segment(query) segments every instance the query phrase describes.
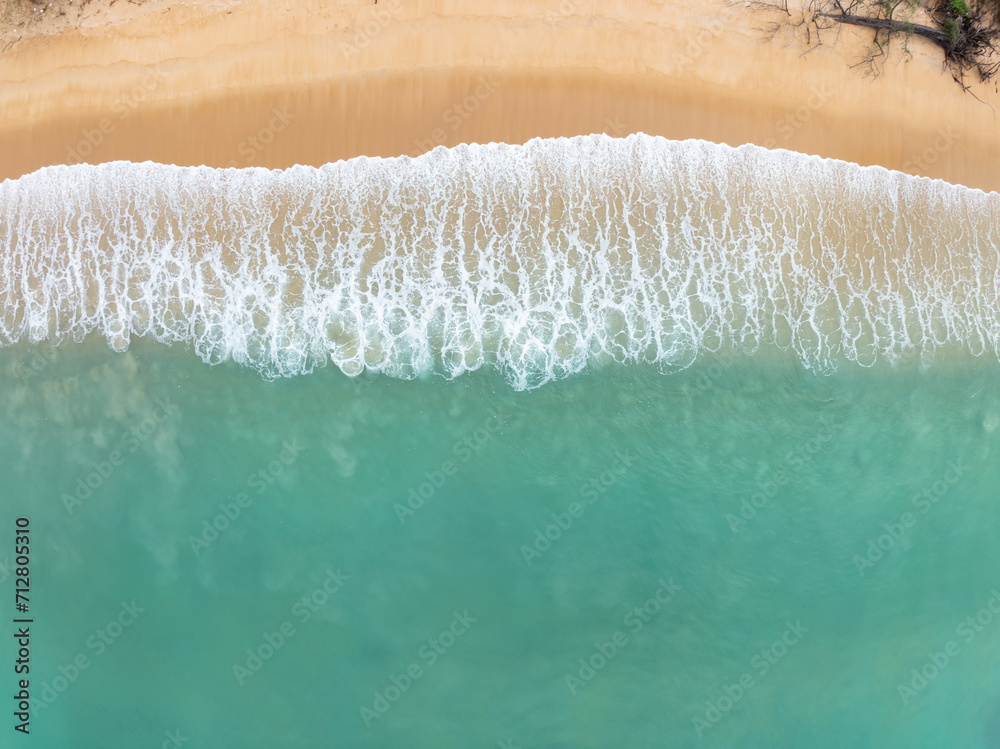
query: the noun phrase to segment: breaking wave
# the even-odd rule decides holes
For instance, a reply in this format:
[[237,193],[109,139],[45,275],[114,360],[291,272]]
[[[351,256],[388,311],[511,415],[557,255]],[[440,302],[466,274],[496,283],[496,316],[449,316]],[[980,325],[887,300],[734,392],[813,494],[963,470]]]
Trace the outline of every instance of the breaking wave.
[[438,149],[418,158],[359,158],[315,168],[298,166],[286,170],[189,168],[129,162],[50,167],[0,186],[0,342],[81,339],[96,331],[121,351],[135,335],[192,346],[207,363],[233,359],[273,378],[307,372],[331,361],[351,376],[368,368],[401,378],[433,371],[452,376],[487,365],[501,368],[516,388],[533,387],[601,361],[655,363],[667,371],[690,365],[702,352],[775,347],[793,352],[807,366],[828,370],[847,360],[864,365],[916,355],[928,361],[944,348],[994,356],[1000,351],[1000,196],[871,167],[748,146],[736,148],[699,141],[676,142],[639,134],[624,139],[596,136]]

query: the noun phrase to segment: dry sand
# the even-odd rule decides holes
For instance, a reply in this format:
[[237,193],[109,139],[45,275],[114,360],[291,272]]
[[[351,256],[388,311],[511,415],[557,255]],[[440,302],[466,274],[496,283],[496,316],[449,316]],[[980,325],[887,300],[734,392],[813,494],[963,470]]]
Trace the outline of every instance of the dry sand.
[[917,39],[909,61],[891,59],[878,79],[850,66],[862,57],[871,36],[845,28],[838,42],[805,53],[803,41],[788,35],[767,43],[759,29],[768,18],[720,0],[696,4],[673,0],[552,0],[544,2],[417,0],[350,1],[292,0],[198,3],[155,0],[138,5],[122,0],[93,0],[74,15],[45,19],[0,40],[0,160],[0,178],[16,177],[50,164],[128,160],[219,166],[318,164],[359,155],[415,155],[435,146],[603,132],[616,136],[638,131],[679,139],[699,138],[736,145],[748,142],[887,167],[989,190],[1000,190],[1000,96],[993,86],[973,86],[978,100],[961,89],[942,68],[939,51]]

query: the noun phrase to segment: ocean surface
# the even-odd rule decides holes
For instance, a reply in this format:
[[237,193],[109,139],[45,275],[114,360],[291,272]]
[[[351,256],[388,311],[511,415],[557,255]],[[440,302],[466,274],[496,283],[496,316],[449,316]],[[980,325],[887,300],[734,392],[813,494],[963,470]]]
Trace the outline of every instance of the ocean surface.
[[[7,531],[0,535],[0,669],[9,701],[0,746],[88,749],[334,747],[757,747],[1000,748],[1000,195],[793,153],[635,135],[442,148],[415,159],[365,159],[280,172],[120,163],[51,168],[0,185],[0,513]],[[20,690],[28,692],[30,735],[17,732]],[[14,673],[27,648],[30,672]]]

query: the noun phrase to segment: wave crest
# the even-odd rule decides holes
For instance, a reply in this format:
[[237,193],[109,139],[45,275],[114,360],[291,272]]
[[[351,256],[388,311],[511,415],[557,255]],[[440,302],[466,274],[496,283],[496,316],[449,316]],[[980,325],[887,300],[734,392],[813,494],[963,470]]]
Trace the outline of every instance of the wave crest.
[[52,167],[0,185],[0,339],[5,345],[23,339],[80,339],[96,330],[121,351],[133,335],[191,345],[207,363],[233,359],[271,377],[301,374],[330,361],[352,376],[368,368],[403,378],[432,370],[452,377],[488,364],[504,369],[513,386],[525,389],[576,372],[596,361],[649,362],[668,370],[687,366],[706,350],[756,351],[762,344],[792,351],[809,367],[831,369],[844,359],[864,364],[918,354],[928,360],[943,346],[996,356],[1000,339],[998,255],[1000,251],[1000,196],[871,167],[748,146],[735,148],[698,141],[675,142],[639,134],[623,139],[598,136],[436,149],[420,158],[356,159],[316,168],[298,166],[287,170],[187,168],[131,162]]

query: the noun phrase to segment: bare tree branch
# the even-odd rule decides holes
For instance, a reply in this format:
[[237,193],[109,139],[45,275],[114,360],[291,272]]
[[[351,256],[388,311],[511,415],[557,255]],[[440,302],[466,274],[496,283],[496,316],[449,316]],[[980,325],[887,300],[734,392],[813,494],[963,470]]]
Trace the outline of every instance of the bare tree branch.
[[964,90],[971,90],[965,79],[966,73],[973,73],[982,81],[989,81],[1000,75],[1000,0],[926,0],[932,4],[924,7],[934,25],[911,22],[923,0],[809,0],[800,8],[789,7],[789,0],[746,0],[742,4],[750,9],[779,16],[763,29],[766,39],[773,40],[784,28],[802,34],[807,48],[805,54],[824,44],[828,33],[834,30],[836,43],[843,26],[852,26],[873,31],[872,46],[857,66],[865,67],[869,73],[877,76],[897,42],[905,55],[909,56],[909,42],[914,39],[921,39],[934,45],[941,50],[945,67]]

